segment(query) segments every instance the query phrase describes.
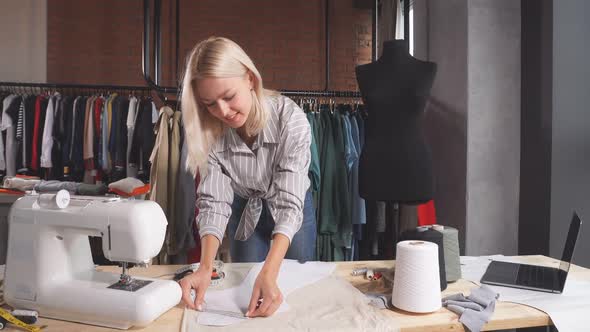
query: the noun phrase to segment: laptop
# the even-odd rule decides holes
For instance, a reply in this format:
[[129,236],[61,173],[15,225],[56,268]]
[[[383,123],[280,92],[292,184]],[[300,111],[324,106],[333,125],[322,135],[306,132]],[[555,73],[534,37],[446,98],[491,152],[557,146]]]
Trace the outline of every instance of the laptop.
[[563,291],[572,260],[576,243],[582,222],[578,215],[574,212],[570,225],[559,268],[522,264],[510,262],[494,261],[491,262],[481,280],[482,283],[509,287],[520,288],[553,293],[562,293]]

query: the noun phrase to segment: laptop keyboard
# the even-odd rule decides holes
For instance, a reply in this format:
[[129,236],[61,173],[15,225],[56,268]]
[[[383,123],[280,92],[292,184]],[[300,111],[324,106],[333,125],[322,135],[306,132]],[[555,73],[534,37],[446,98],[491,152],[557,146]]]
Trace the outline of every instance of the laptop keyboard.
[[516,283],[520,285],[538,288],[553,289],[555,288],[554,282],[556,281],[556,270],[553,268],[537,266],[521,264],[518,271]]

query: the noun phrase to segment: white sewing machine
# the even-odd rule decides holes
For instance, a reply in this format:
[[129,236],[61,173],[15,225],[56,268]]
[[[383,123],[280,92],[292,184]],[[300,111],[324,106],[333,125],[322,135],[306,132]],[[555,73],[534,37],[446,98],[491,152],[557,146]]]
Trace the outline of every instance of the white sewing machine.
[[[36,194],[20,198],[13,204],[9,217],[9,233],[4,292],[5,301],[14,308],[38,310],[40,316],[122,329],[126,329],[132,326],[145,326],[179,303],[182,290],[175,281],[144,278],[131,278],[126,272],[127,263],[134,263],[145,266],[160,250],[164,241],[167,223],[165,215],[157,203],[150,201],[72,196],[69,206],[63,209],[40,208]],[[88,236],[102,236],[102,246],[105,257],[111,261],[122,262],[123,270],[121,275],[107,272],[97,272],[93,263]]]

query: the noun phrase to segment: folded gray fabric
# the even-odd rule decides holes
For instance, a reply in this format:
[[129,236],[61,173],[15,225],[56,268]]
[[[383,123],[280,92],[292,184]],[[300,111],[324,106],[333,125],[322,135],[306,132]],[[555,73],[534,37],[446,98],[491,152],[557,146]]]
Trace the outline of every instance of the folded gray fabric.
[[102,184],[87,184],[81,183],[78,187],[77,194],[81,195],[92,196],[103,196],[108,192],[108,188],[106,185]]
[[52,180],[46,181],[43,180],[34,187],[35,191],[40,192],[56,192],[60,190],[64,189],[68,191],[73,194],[76,194],[80,183],[65,181]]
[[72,194],[94,196],[102,196],[106,194],[108,190],[107,186],[103,184],[88,184],[66,181],[51,180],[47,181],[42,181],[34,187],[35,191],[42,193],[51,192],[56,192],[60,190],[67,190]]
[[495,309],[495,303],[499,296],[495,291],[486,285],[483,285],[478,288],[472,289],[470,295],[466,297],[462,294],[453,294],[442,299],[442,305],[460,316],[459,321],[472,332],[479,332],[482,328],[490,319]]
[[392,294],[376,294],[368,293],[367,292],[366,297],[370,299],[369,305],[373,306],[377,308],[382,309],[392,308],[393,306],[391,301],[392,297]]

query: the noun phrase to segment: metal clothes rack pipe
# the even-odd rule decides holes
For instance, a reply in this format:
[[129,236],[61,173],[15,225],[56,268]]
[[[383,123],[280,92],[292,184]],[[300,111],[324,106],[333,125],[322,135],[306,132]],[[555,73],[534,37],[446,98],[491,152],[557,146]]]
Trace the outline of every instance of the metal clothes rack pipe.
[[[162,46],[161,39],[162,35],[161,30],[161,15],[159,14],[154,16],[154,23],[155,45],[155,54],[154,58],[155,66],[154,81],[157,86],[159,86],[161,82],[161,66],[162,62],[161,57],[161,52]],[[157,13],[161,13],[161,0],[155,0],[154,7],[154,11]]]
[[[100,90],[117,90],[140,91],[150,91],[153,89],[148,86],[136,86],[114,85],[103,85],[81,84],[77,84],[45,83],[23,82],[0,82],[0,87],[26,87],[39,88],[62,89]],[[278,92],[288,96],[298,96],[321,97],[350,98],[357,98],[361,97],[360,92],[348,91],[325,91],[303,90],[279,90]]]
[[279,90],[280,93],[287,96],[298,96],[321,97],[325,97],[346,98],[360,98],[361,96],[360,92],[354,91],[328,91],[306,90]]
[[0,87],[25,87],[40,88],[63,89],[76,89],[99,90],[119,90],[142,91],[149,91],[152,89],[147,86],[136,86],[114,85],[99,85],[89,84],[51,83],[44,83],[22,82],[0,82]]
[[325,0],[325,50],[326,54],[325,65],[325,86],[324,91],[329,91],[330,75],[330,42],[329,13],[329,0]]
[[[144,78],[150,87],[156,91],[161,99],[164,100],[163,93],[178,93],[178,88],[174,87],[164,87],[159,85],[159,81],[161,68],[161,31],[160,26],[161,4],[161,0],[155,0],[154,13],[155,57],[155,83],[151,76],[151,44],[150,33],[151,23],[150,0],[144,0],[144,30],[142,50],[142,70]],[[329,86],[330,62],[330,53],[329,49],[330,45],[329,10],[329,0],[325,0],[325,21],[326,59],[325,90],[284,90],[278,91],[289,96],[339,97],[351,97],[356,98],[361,96],[359,91],[332,91],[328,90]],[[177,41],[176,50],[176,67],[178,67],[179,27],[179,2],[176,0],[176,37]]]
[[176,10],[176,27],[175,25],[176,31],[176,36],[175,41],[176,39],[175,50],[175,76],[178,80],[179,74],[179,55],[180,33],[180,12],[179,8],[180,4],[180,0],[176,0],[175,8]]
[[[158,84],[152,79],[150,70],[151,66],[151,58],[150,19],[150,11],[149,0],[144,0],[144,26],[142,48],[142,72],[145,80],[150,88],[156,91],[161,99],[166,100],[162,93],[172,93],[176,94],[179,90],[175,87],[163,87]],[[157,17],[157,24],[154,28],[154,32],[158,37],[159,33],[159,16],[160,14],[158,6],[156,6],[157,11],[155,17]],[[161,71],[157,60],[156,61],[157,71]],[[160,41],[156,41],[156,46],[161,46]],[[159,80],[159,73],[157,73],[157,76]],[[156,55],[159,51],[157,49]],[[159,2],[161,0],[155,0]]]
[[372,10],[372,61],[373,61],[377,60],[378,54],[378,48],[379,50],[378,44],[379,40],[378,39],[378,16],[379,0],[374,0]]

